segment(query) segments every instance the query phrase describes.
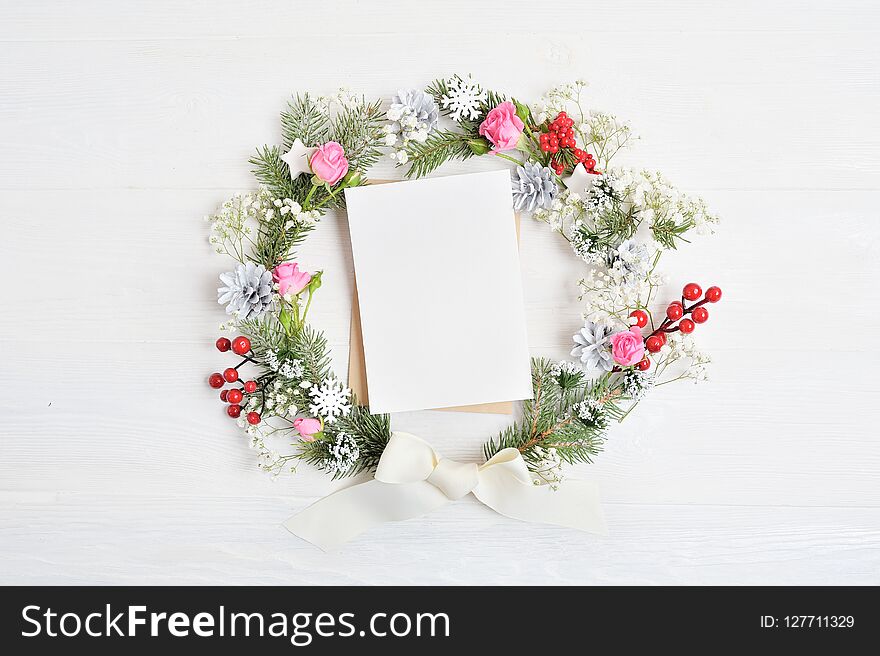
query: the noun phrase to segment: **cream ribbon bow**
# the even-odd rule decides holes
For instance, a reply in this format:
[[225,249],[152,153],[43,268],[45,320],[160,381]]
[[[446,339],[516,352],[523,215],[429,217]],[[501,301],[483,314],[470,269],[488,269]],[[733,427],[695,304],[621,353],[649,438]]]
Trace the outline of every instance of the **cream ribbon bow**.
[[513,448],[503,449],[482,465],[460,463],[440,457],[427,442],[409,433],[393,432],[378,464],[374,480],[341,490],[318,501],[284,523],[289,531],[326,551],[342,544],[372,527],[385,522],[404,520],[420,516],[471,493],[481,502],[501,514],[519,520],[565,526],[599,534],[607,534],[595,484],[582,481],[566,481],[555,491],[547,485],[535,485],[520,452]]

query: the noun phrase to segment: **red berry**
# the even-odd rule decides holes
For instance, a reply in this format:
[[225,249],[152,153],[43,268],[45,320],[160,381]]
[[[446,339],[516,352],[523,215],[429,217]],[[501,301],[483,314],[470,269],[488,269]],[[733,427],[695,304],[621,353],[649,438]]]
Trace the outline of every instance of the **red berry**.
[[231,347],[231,343],[229,339],[224,337],[222,337],[217,339],[215,344],[217,349],[221,352],[225,352],[229,351]]
[[574,155],[578,161],[582,161],[584,160],[586,156],[586,152],[579,148],[575,148],[574,151]]
[[209,385],[213,388],[218,389],[224,386],[224,377],[220,373],[216,372],[210,375],[208,381]]
[[705,293],[705,297],[709,302],[713,303],[717,302],[721,299],[722,295],[722,290],[716,286],[712,286],[707,289]]
[[663,345],[663,339],[656,335],[652,335],[646,339],[646,346],[648,350],[653,353],[657,352],[661,349]]
[[636,319],[636,324],[639,328],[643,328],[647,325],[648,319],[647,313],[642,310],[635,310],[629,314],[629,317]]
[[227,407],[226,411],[228,415],[232,418],[238,418],[241,413],[241,406],[236,404],[232,404]]
[[694,283],[688,283],[683,289],[682,294],[685,299],[692,301],[699,299],[702,294],[702,289],[698,284]]
[[251,344],[250,340],[246,337],[242,336],[237,336],[233,341],[231,347],[234,353],[240,355],[244,355],[248,353],[251,349]]
[[228,392],[230,391],[225,389],[220,391],[220,399],[223,403],[228,401]]
[[558,113],[557,118],[566,118],[568,117],[567,112],[563,110]]
[[250,393],[255,392],[257,388],[257,384],[254,380],[244,382],[244,388],[245,392]]
[[646,357],[645,357],[637,363],[636,368],[640,371],[647,371],[651,365],[651,361]]
[[232,383],[236,382],[239,377],[238,371],[234,368],[226,368],[223,373],[223,377],[227,382]]
[[542,142],[540,145],[540,149],[544,152],[549,152],[550,148],[549,143]]
[[662,344],[665,345],[667,342],[667,336],[665,332],[658,332],[656,336],[660,338]]
[[255,412],[249,412],[247,415],[247,419],[248,423],[252,425],[256,425],[260,423],[261,419],[260,415]]
[[693,332],[695,328],[695,324],[692,320],[685,318],[680,321],[679,326],[680,331],[684,334],[689,334]]
[[669,320],[674,321],[680,319],[683,315],[683,306],[678,302],[673,302],[667,307],[666,311],[666,315]]
[[559,150],[559,146],[557,145],[551,145],[550,150],[550,152],[554,154],[558,152]]
[[694,322],[699,323],[703,323],[707,321],[709,317],[708,310],[704,307],[701,306],[693,310],[691,315]]
[[243,395],[240,389],[230,389],[227,396],[227,401],[232,404],[239,404],[243,399]]

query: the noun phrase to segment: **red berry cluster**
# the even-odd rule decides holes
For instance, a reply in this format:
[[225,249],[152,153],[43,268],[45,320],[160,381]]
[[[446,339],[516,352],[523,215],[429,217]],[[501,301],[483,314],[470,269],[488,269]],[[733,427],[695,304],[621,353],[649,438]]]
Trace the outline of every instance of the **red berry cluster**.
[[[218,372],[212,373],[207,380],[211,388],[220,389],[227,383],[241,382],[241,388],[222,389],[220,393],[221,401],[229,404],[225,411],[232,418],[238,418],[241,414],[241,404],[245,393],[254,393],[258,387],[254,380],[240,381],[238,369],[245,363],[254,359],[248,355],[251,350],[250,340],[243,336],[239,336],[232,340],[222,337],[216,340],[216,348],[221,352],[227,352],[231,350],[244,358],[238,365],[225,369],[222,374]],[[261,418],[258,412],[249,412],[246,417],[248,423],[255,425],[260,423]]]
[[557,175],[561,175],[566,169],[566,165],[560,155],[561,151],[570,150],[575,161],[575,165],[582,164],[589,173],[597,173],[595,166],[596,162],[593,155],[577,147],[575,133],[573,129],[574,122],[563,110],[553,120],[548,123],[546,132],[542,131],[539,138],[541,151],[552,154],[550,161],[551,167]]
[[[718,286],[709,287],[704,294],[702,288],[696,283],[689,283],[683,288],[681,301],[674,301],[666,307],[666,317],[660,325],[645,338],[645,348],[651,353],[659,352],[667,340],[666,334],[679,331],[685,334],[691,334],[695,329],[697,324],[705,323],[709,317],[709,311],[703,306],[707,303],[716,303],[721,299],[722,291]],[[648,322],[648,315],[642,310],[634,310],[629,316],[635,319],[638,328],[644,328]],[[639,370],[644,371],[650,368],[650,360],[646,357],[636,365]],[[688,307],[687,301],[695,302]]]

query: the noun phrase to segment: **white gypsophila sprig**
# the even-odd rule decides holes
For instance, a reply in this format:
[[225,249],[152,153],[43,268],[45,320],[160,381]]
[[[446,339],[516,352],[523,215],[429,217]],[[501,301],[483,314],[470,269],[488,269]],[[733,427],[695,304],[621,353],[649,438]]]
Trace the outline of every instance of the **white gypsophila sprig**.
[[653,387],[654,381],[654,374],[641,371],[635,368],[630,368],[624,371],[621,381],[621,388],[624,395],[634,401],[638,401]]
[[588,86],[586,82],[582,80],[575,81],[561,84],[551,89],[538,99],[532,106],[532,111],[537,121],[541,123],[549,119],[553,119],[558,113],[576,108],[581,117],[585,116],[581,104],[581,95],[584,89]]
[[532,450],[535,458],[530,467],[531,471],[535,477],[533,480],[534,485],[547,485],[553,490],[557,490],[562,483],[565,477],[564,468],[564,463],[556,448],[545,448],[540,446],[536,446]]
[[591,268],[579,283],[581,292],[580,299],[584,302],[585,308],[583,317],[587,321],[617,329],[625,329],[629,324],[629,312],[633,309],[644,307],[645,301],[649,298],[652,287],[662,283],[659,275],[653,273],[643,279],[634,279],[626,275],[620,269],[604,270],[600,268]]
[[363,100],[361,96],[346,87],[339,87],[333,94],[322,94],[315,97],[315,104],[325,113],[329,115],[332,111],[334,105],[347,108],[356,107]]
[[488,93],[469,75],[464,78],[457,75],[446,80],[447,93],[441,97],[441,103],[444,109],[449,110],[451,119],[458,122],[464,119],[473,120],[479,117],[481,105],[488,99]]
[[552,363],[550,372],[553,377],[558,378],[563,374],[570,375],[578,375],[583,373],[581,368],[575,363],[570,361],[563,360]]
[[273,350],[267,350],[265,357],[266,365],[273,371],[277,373],[282,377],[290,379],[298,379],[302,377],[304,372],[304,368],[300,360],[293,358],[279,358],[277,351]]
[[290,230],[299,227],[304,227],[309,228],[315,226],[320,219],[321,213],[317,210],[304,210],[299,203],[288,198],[276,199],[272,203],[275,209],[281,217],[286,217],[286,221],[284,226],[285,230]]
[[553,230],[564,235],[569,231],[569,226],[583,215],[586,210],[584,198],[579,194],[565,189],[560,189],[550,204],[549,208],[539,208],[533,214],[533,218],[539,221],[547,223]]
[[637,139],[628,123],[621,121],[613,115],[602,111],[591,110],[576,127],[579,136],[595,153],[597,164],[600,168],[607,168],[618,151],[627,146],[632,141]]
[[321,462],[321,467],[335,474],[343,474],[353,467],[356,463],[360,455],[359,448],[355,439],[350,435],[344,432],[339,432],[327,446],[327,456]]
[[607,429],[609,421],[608,414],[605,404],[597,399],[592,398],[588,398],[575,404],[572,408],[574,415],[584,423],[592,428],[598,433],[602,433]]
[[581,385],[585,378],[585,371],[576,363],[569,361],[557,361],[551,366],[550,373],[553,377],[558,385],[564,390],[571,390]]
[[255,228],[251,225],[254,215],[252,210],[254,194],[246,194],[236,193],[233,197],[225,201],[215,214],[205,218],[211,222],[209,241],[216,253],[228,255],[234,258],[241,263],[246,262],[245,246],[244,242],[249,239]]
[[247,244],[253,244],[253,235],[259,224],[274,220],[276,216],[289,217],[284,228],[288,230],[294,227],[310,227],[316,224],[320,217],[320,213],[316,211],[304,211],[297,202],[289,198],[277,198],[262,184],[256,191],[236,194],[222,204],[218,212],[207,218],[211,223],[211,232],[209,242],[217,253],[229,255],[244,265],[248,259],[245,251]]
[[334,378],[329,378],[318,384],[314,384],[308,389],[311,400],[309,408],[310,412],[323,418],[328,424],[332,424],[339,416],[347,416],[351,409],[350,399],[352,391]]
[[682,192],[672,185],[662,174],[656,171],[643,170],[633,175],[634,184],[628,191],[632,202],[637,209],[642,220],[646,221],[658,241],[665,242],[664,236],[668,231],[681,230],[685,232],[694,228],[699,235],[713,233],[713,227],[719,220],[717,216],[709,212],[702,198],[691,196]]
[[265,401],[264,406],[265,410],[277,416],[285,417],[294,415],[298,412],[300,405],[306,401],[303,390],[298,383],[280,378],[276,378],[265,390]]
[[658,376],[672,364],[678,362],[684,362],[684,369],[672,380],[689,379],[698,382],[708,380],[707,367],[711,362],[711,358],[708,353],[699,349],[692,334],[668,333],[666,344],[661,348],[659,355],[662,359],[658,366]]

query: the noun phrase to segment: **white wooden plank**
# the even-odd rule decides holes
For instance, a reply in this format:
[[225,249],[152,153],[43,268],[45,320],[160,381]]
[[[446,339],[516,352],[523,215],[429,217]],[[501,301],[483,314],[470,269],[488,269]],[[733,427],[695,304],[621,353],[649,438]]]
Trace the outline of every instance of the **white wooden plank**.
[[[880,91],[875,74],[880,58],[874,33],[830,33],[818,49],[816,34],[803,32],[756,32],[745,49],[735,35],[722,39],[712,33],[690,34],[686,40],[663,32],[640,34],[637,47],[620,47],[620,35],[595,32],[581,47],[553,46],[557,35],[539,33],[529,37],[479,31],[461,34],[451,50],[443,32],[397,38],[393,48],[409,54],[389,69],[374,36],[353,35],[335,43],[335,56],[346,63],[347,77],[340,80],[335,67],[322,70],[324,51],[319,33],[298,34],[296,39],[44,42],[0,42],[0,59],[8,63],[0,71],[0,181],[3,189],[141,188],[236,187],[249,183],[247,158],[257,145],[279,141],[277,115],[289,93],[300,90],[331,91],[340,84],[387,98],[399,85],[419,85],[447,71],[470,70],[490,85],[530,98],[565,78],[586,77],[592,82],[590,102],[630,120],[643,138],[634,163],[660,168],[689,187],[744,189],[876,189],[880,171],[876,156],[878,136],[860,127],[871,122],[880,107]],[[551,80],[544,72],[532,79],[509,66],[510,50],[515,48],[518,60],[531,60],[537,71],[553,66]],[[430,53],[445,52],[442,72]],[[614,66],[596,65],[614,51]],[[707,152],[714,154],[711,167],[706,165]],[[467,53],[481,52],[478,63]],[[299,73],[291,78],[293,61]]]
[[[157,38],[172,39],[207,37],[218,39],[270,37],[291,39],[303,36],[302,20],[308,15],[308,25],[332,25],[334,34],[370,33],[380,40],[414,34],[477,32],[485,26],[478,20],[461,20],[475,15],[475,5],[468,0],[448,0],[442,3],[419,4],[417,12],[407,0],[385,0],[379,5],[352,0],[336,0],[310,4],[256,0],[244,4],[230,0],[180,4],[171,0],[160,0],[144,4],[117,3],[112,0],[83,0],[74,4],[57,0],[0,5],[0,40],[127,40]],[[782,0],[769,4],[756,0],[746,0],[734,4],[709,6],[696,0],[658,4],[649,0],[625,0],[612,4],[561,0],[554,3],[552,16],[566,16],[568,20],[552,25],[564,33],[575,32],[594,38],[600,33],[639,33],[663,31],[677,34],[747,32],[862,32],[879,30],[874,17],[875,4],[868,0],[823,5],[802,0]],[[535,4],[529,0],[509,0],[505,4],[503,32],[524,35],[543,28],[535,19]]]
[[880,550],[871,547],[880,540],[880,509],[701,506],[611,505],[606,508],[612,533],[607,539],[566,529],[526,524],[506,519],[468,499],[449,505],[425,518],[380,527],[334,553],[325,554],[291,535],[278,523],[299,506],[273,496],[148,497],[119,495],[94,497],[76,495],[0,497],[0,584],[16,583],[195,584],[562,584],[876,584],[880,581]]
[[[333,25],[332,53],[321,31],[302,29],[303,7],[281,1],[126,4],[89,0],[0,4],[0,273],[9,293],[0,318],[0,372],[7,383],[0,410],[0,583],[879,583],[880,445],[877,441],[880,239],[877,216],[880,164],[877,3],[741,2],[728,6],[689,2],[556,3],[565,25],[535,23],[534,3],[511,0],[500,29],[460,19],[475,8],[463,0],[419,6],[388,0],[383,9],[353,0],[308,5],[314,24]],[[587,77],[592,104],[628,118],[643,138],[628,160],[636,165],[658,167],[683,188],[702,193],[725,220],[716,237],[702,239],[665,260],[671,290],[692,279],[724,287],[725,297],[699,338],[715,357],[712,382],[692,389],[658,389],[618,428],[598,461],[571,474],[599,478],[613,534],[608,540],[502,519],[468,499],[422,520],[381,528],[334,555],[321,554],[278,526],[287,515],[336,486],[308,468],[274,483],[255,468],[252,455],[203,380],[225,360],[211,347],[223,312],[212,299],[222,261],[209,254],[202,217],[231,191],[252,186],[246,160],[255,145],[278,140],[278,112],[292,90],[330,91],[340,84],[379,96],[451,71],[472,72],[485,83],[530,98],[567,77]],[[533,353],[560,358],[578,321],[574,258],[543,226],[525,222],[521,254]],[[328,333],[339,371],[344,371],[352,265],[343,216],[330,216],[306,245],[300,259],[327,272],[312,317]],[[395,426],[425,436],[453,458],[477,459],[479,444],[509,418],[441,413],[407,413],[394,417]],[[446,167],[443,174],[494,167],[486,161]],[[396,176],[386,162],[376,175]]]

